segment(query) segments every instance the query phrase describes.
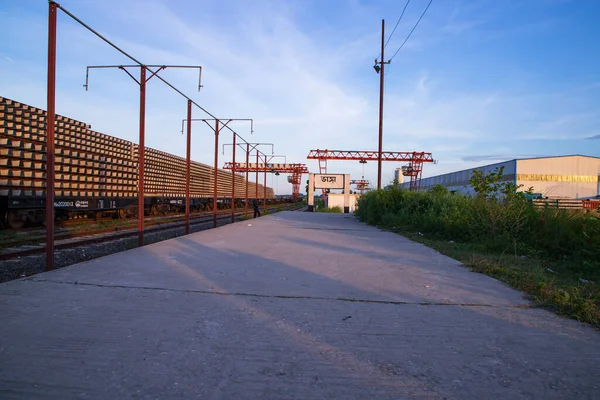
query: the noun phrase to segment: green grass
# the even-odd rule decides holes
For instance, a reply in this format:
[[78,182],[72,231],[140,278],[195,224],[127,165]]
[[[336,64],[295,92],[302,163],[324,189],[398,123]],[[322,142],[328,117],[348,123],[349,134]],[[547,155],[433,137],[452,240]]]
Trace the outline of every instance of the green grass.
[[570,262],[559,262],[545,259],[516,256],[511,254],[490,252],[477,245],[461,243],[451,243],[445,240],[431,239],[412,232],[404,232],[396,231],[404,236],[433,248],[441,253],[461,262],[468,268],[474,272],[485,274],[493,277],[517,289],[528,293],[535,304],[554,311],[559,314],[600,327],[600,287],[595,281],[581,281],[579,275],[572,272],[578,268]]
[[317,199],[315,202],[315,210],[316,212],[329,213],[342,213],[342,209],[338,206],[332,207],[333,208],[326,207],[324,201],[321,199]]
[[338,206],[336,206],[331,208],[323,206],[319,206],[316,210],[317,212],[328,213],[342,213],[342,209]]
[[396,189],[385,189],[371,192],[360,198],[357,216],[364,222],[399,233],[433,248],[448,256],[460,261],[474,272],[487,274],[529,294],[536,305],[551,309],[560,314],[600,327],[600,216],[596,213],[572,212],[565,210],[547,209],[537,210],[521,197],[517,196],[500,200],[489,197],[468,197],[444,192],[412,193]]

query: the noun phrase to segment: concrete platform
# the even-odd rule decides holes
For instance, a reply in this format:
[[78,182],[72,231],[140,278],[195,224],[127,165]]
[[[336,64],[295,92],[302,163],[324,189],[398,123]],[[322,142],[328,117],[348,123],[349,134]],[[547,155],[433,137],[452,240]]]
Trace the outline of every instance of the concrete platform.
[[411,399],[600,399],[600,334],[592,328],[528,306],[521,294],[490,278],[467,271],[459,263],[400,236],[361,224],[350,216],[286,212],[189,235],[44,274],[0,285],[0,399]]

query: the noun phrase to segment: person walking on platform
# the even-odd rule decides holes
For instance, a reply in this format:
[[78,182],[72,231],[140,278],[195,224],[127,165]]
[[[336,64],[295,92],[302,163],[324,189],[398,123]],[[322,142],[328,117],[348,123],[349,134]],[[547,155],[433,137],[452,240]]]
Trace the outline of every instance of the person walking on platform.
[[256,199],[254,199],[253,202],[254,218],[259,217],[261,216],[260,212],[259,205]]

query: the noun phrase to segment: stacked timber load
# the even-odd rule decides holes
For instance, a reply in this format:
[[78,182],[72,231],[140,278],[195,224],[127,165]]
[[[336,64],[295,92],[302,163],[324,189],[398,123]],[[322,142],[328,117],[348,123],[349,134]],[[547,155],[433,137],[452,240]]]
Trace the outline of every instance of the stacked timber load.
[[[81,169],[75,169],[75,173],[93,174],[93,182],[97,184],[97,195],[108,197],[137,197],[137,164],[131,160],[131,143],[127,141],[87,129],[87,130],[66,138],[74,149],[81,150],[89,157],[93,157],[93,163],[86,163],[92,168]],[[57,140],[57,148],[60,141]],[[56,151],[57,157],[60,152]],[[71,177],[77,179],[76,175]]]
[[[186,175],[186,159],[184,158],[150,148],[145,148],[145,194],[168,197],[185,195]],[[206,165],[192,161],[190,167],[190,197],[212,197],[214,188],[214,169]],[[232,172],[218,169],[217,174],[217,198],[231,198]],[[245,198],[245,180],[242,176],[236,175],[235,180],[235,198]],[[249,197],[255,197],[256,187],[255,183],[249,183]],[[264,186],[259,185],[259,199],[264,197]],[[274,194],[272,188],[267,188],[267,198],[273,198]],[[138,147],[136,144],[133,159],[137,161],[138,153]]]
[[[55,196],[60,197],[130,197],[134,195],[136,184],[135,165],[131,162],[130,151],[127,141],[91,131],[86,123],[57,115],[55,123]],[[0,185],[0,195],[8,195],[12,197],[45,197],[46,161],[46,111],[4,98],[0,97]]]
[[29,195],[43,195],[43,186],[42,182],[45,177],[45,156],[43,152],[45,149],[42,144],[44,140],[43,135],[45,131],[45,123],[36,109],[0,97],[0,195],[24,196]]
[[[102,198],[137,198],[138,176],[138,144],[94,131],[85,123],[57,115],[55,125],[55,194],[57,199],[71,197]],[[0,196],[44,198],[46,181],[46,114],[44,110],[20,103],[0,96]],[[185,197],[186,159],[150,148],[145,148],[145,196]],[[204,164],[191,162],[191,193],[193,197],[213,197],[213,168]],[[228,199],[231,195],[232,172],[218,169],[218,197]],[[236,197],[241,198],[245,197],[245,178],[236,175]],[[249,197],[253,198],[256,191],[256,183],[249,182]],[[258,184],[259,199],[263,197],[264,187]],[[273,189],[267,188],[267,198],[274,198]]]

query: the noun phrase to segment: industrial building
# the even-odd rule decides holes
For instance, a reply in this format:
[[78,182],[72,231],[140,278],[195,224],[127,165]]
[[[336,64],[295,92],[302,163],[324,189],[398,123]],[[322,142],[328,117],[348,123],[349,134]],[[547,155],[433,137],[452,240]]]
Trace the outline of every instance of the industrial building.
[[[523,185],[522,190],[526,190],[532,186],[534,193],[540,193],[542,197],[579,199],[592,198],[600,195],[600,157],[577,155],[515,159],[507,161],[421,179],[421,190],[429,190],[435,185],[441,185],[452,191],[468,194],[474,194],[469,182],[474,169],[482,170],[486,173],[492,172],[504,166],[503,177],[504,182],[514,182],[518,185]],[[408,183],[403,183],[402,187],[408,189]]]
[[403,184],[404,178],[402,168],[396,168],[394,172],[394,182],[399,185]]

